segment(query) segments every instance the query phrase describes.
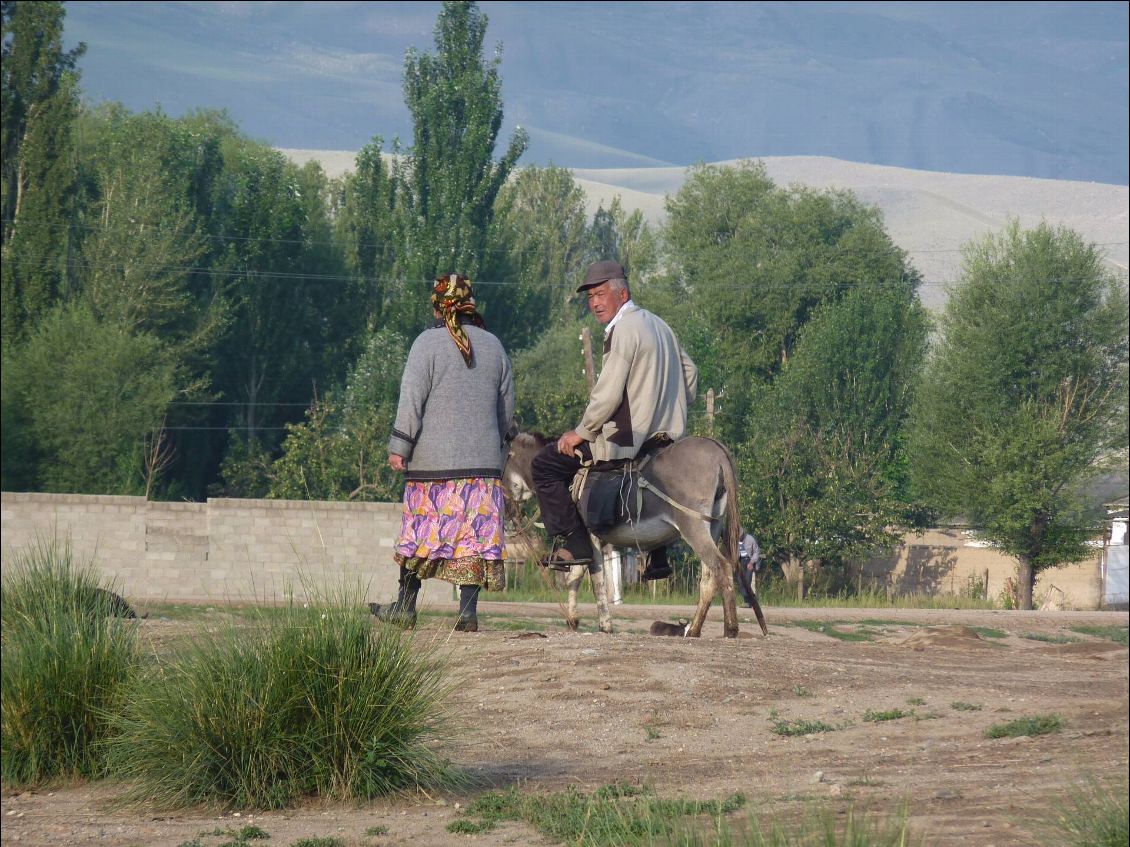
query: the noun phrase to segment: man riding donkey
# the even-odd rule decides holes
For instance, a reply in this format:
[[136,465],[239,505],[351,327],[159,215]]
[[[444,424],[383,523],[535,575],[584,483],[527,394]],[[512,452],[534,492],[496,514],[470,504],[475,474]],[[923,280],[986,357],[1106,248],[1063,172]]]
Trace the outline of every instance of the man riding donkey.
[[[583,466],[596,471],[618,467],[642,454],[670,443],[685,436],[688,410],[696,395],[697,368],[665,321],[633,303],[625,271],[617,261],[604,260],[590,265],[578,292],[587,292],[588,304],[594,316],[604,325],[603,366],[579,425],[542,449],[532,462],[532,476],[546,531],[553,541],[551,553],[541,564],[556,570],[568,571],[574,565],[594,563],[594,553],[589,535],[570,494],[570,483]],[[652,549],[642,580],[662,579],[671,575],[665,547]]]

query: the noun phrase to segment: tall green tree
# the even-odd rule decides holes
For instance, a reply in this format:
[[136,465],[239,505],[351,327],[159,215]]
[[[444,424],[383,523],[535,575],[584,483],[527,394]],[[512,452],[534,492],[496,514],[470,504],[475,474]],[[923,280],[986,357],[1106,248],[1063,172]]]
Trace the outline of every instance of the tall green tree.
[[1094,555],[1087,542],[1099,528],[1074,493],[1090,473],[1113,459],[1125,469],[1127,436],[1127,295],[1125,283],[1106,269],[1099,251],[1073,231],[1045,225],[1023,231],[1014,220],[1004,232],[967,246],[960,283],[951,295],[940,323],[940,339],[929,361],[915,413],[911,451],[913,480],[919,492],[948,515],[966,517],[990,543],[1018,560],[1018,597],[1021,608],[1030,609],[1036,575],[1043,569]]
[[[99,320],[84,303],[60,304],[48,312],[23,343],[12,350],[5,363],[5,405],[12,401],[19,413],[11,419],[5,409],[5,429],[11,420],[20,430],[19,438],[38,460],[33,469],[23,468],[24,477],[16,483],[37,490],[73,493],[116,494],[143,494],[147,488],[145,456],[176,392],[175,368],[155,334],[130,332],[117,325]],[[5,451],[11,437],[5,434]]]
[[5,0],[0,6],[2,25],[2,63],[0,67],[2,158],[0,194],[2,233],[0,284],[0,343],[9,344],[22,335],[28,327],[67,291],[69,251],[77,178],[72,146],[72,128],[78,111],[77,62],[86,48],[82,44],[70,51],[62,50],[63,3]]
[[514,351],[531,347],[551,324],[571,320],[579,310],[574,291],[590,257],[590,231],[587,223],[584,192],[567,169],[550,166],[546,168],[523,168],[503,187],[498,196],[492,243],[505,252],[508,261],[495,263],[496,278],[506,284],[499,286],[484,286],[478,296],[484,305],[488,326],[499,335],[506,348]]
[[799,333],[794,352],[774,382],[756,393],[749,440],[738,450],[742,474],[743,516],[756,533],[764,555],[780,563],[789,581],[799,581],[798,592],[803,596],[806,578],[825,568],[835,569],[898,541],[898,526],[905,525],[904,506],[906,485],[902,435],[926,349],[928,319],[914,292],[885,286],[857,286],[839,301],[820,306]]
[[434,27],[435,54],[423,54],[411,48],[406,56],[403,83],[406,103],[413,120],[413,143],[405,168],[403,270],[402,288],[397,299],[403,329],[418,327],[427,312],[428,287],[435,275],[455,271],[477,278],[488,265],[488,237],[497,195],[529,143],[525,130],[516,130],[500,160],[495,161],[494,152],[503,117],[499,48],[490,60],[482,55],[487,19],[475,3],[445,0]]
[[377,136],[357,154],[354,171],[347,173],[332,190],[332,212],[336,238],[341,247],[346,268],[351,277],[350,284],[359,300],[367,326],[382,326],[395,304],[391,300],[398,293],[394,282],[401,274],[400,256],[403,237],[399,209],[400,187],[404,177],[396,163],[400,154],[398,146],[394,143],[392,155],[387,157],[382,153],[383,139]]
[[775,186],[760,163],[743,162],[735,166],[696,166],[678,193],[667,200],[668,222],[663,234],[670,285],[695,311],[677,319],[708,327],[714,338],[704,376],[716,376],[719,384],[703,384],[725,394],[725,414],[718,417],[718,433],[731,443],[744,442],[754,389],[772,381],[788,362],[804,325],[819,306],[840,300],[857,286],[885,286],[913,292],[920,278],[885,232],[880,212],[858,201],[850,192],[812,190],[796,186],[784,190]]

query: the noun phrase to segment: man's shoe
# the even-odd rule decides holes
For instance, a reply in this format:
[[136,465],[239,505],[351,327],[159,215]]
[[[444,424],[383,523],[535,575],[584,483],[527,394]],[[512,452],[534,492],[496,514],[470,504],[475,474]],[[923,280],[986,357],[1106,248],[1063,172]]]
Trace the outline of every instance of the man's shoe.
[[668,578],[672,575],[673,569],[667,564],[652,566],[650,563],[641,575],[641,581],[651,581]]
[[562,548],[552,553],[551,555],[540,561],[541,565],[555,571],[565,572],[569,572],[574,565],[587,565],[592,563],[593,558],[576,558],[568,549]]
[[465,617],[461,616],[454,628],[454,631],[461,632],[478,632],[477,616],[473,616]]
[[386,605],[375,603],[368,603],[371,614],[377,617],[379,621],[397,626],[403,629],[414,629],[417,621],[417,614],[415,610],[401,609],[398,600]]

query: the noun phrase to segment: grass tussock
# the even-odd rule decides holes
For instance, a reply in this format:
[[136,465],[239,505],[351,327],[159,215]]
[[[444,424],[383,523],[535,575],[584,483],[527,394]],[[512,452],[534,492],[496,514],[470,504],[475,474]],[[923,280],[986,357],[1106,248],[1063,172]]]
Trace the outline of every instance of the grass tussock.
[[312,794],[337,800],[362,799],[430,786],[452,786],[459,780],[435,748],[447,728],[445,702],[452,685],[443,662],[433,649],[396,628],[376,625],[360,602],[316,603],[306,607],[290,606],[249,624],[233,624],[201,638],[169,662],[153,667],[133,684],[110,749],[113,771],[130,783],[130,798],[164,807],[182,807],[202,803],[239,808],[279,808]]
[[57,779],[94,778],[106,772],[101,744],[111,730],[111,715],[117,711],[140,663],[136,621],[111,616],[111,598],[90,560],[76,562],[69,542],[54,539],[39,539],[36,544],[18,553],[4,573],[0,640],[3,646],[3,660],[0,666],[0,738],[3,784],[13,786],[35,785]]
[[1053,801],[1054,817],[1045,823],[1043,843],[1063,847],[1123,847],[1130,842],[1130,803],[1128,799],[1127,781],[1124,776],[1109,783],[1103,783],[1093,778],[1085,779],[1071,790],[1066,797],[1057,802]]

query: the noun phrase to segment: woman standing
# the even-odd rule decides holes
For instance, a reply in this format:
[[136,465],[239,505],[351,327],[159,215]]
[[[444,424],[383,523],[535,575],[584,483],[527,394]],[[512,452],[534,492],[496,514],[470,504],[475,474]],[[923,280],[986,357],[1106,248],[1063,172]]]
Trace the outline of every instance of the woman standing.
[[393,556],[400,569],[398,600],[388,605],[370,604],[370,609],[379,619],[411,628],[416,622],[416,599],[423,579],[438,578],[460,586],[460,611],[456,631],[477,632],[477,600],[480,589],[499,590],[505,586],[502,468],[513,419],[514,391],[510,361],[500,341],[486,330],[477,310],[470,279],[454,273],[436,279],[431,300],[436,323],[417,337],[410,350],[402,379],[397,416],[388,447],[390,467],[405,474],[402,526]]

